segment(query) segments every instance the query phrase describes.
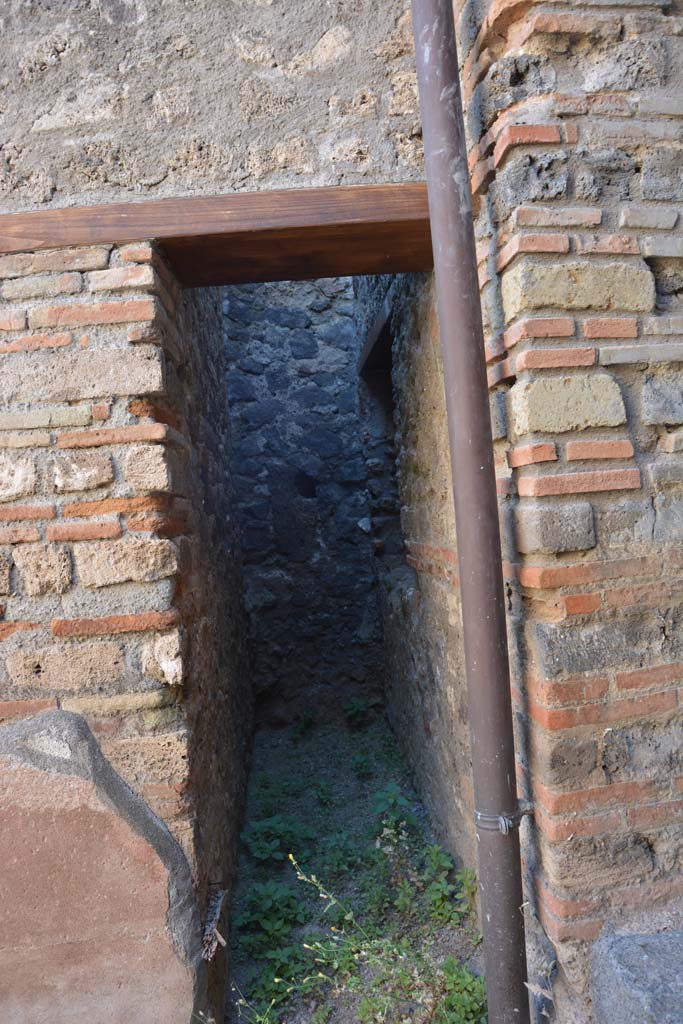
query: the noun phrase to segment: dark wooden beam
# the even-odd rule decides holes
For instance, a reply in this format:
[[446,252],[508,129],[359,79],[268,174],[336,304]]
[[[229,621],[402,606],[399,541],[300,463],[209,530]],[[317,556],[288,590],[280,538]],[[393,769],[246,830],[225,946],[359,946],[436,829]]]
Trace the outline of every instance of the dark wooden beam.
[[395,184],[306,189],[153,200],[120,204],[0,215],[0,255],[56,247],[156,240],[166,253],[181,283],[187,287],[223,284],[431,270],[433,260],[425,183]]

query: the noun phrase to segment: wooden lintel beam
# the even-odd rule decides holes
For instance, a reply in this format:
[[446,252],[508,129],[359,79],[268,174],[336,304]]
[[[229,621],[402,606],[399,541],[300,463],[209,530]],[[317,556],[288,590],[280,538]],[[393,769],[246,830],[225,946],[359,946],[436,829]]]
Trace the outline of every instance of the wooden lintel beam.
[[383,185],[351,186],[161,199],[119,204],[0,215],[0,255],[58,247],[156,240],[168,257],[181,283],[187,287],[278,280],[297,280],[350,275],[426,271],[433,267],[426,188],[425,183],[399,183]]

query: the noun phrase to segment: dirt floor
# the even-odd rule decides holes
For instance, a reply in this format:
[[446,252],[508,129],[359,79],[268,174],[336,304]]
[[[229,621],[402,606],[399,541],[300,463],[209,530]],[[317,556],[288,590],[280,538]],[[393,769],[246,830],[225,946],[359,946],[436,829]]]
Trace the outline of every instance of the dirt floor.
[[473,909],[476,885],[472,871],[457,870],[448,854],[435,843],[384,716],[355,699],[345,706],[343,723],[317,725],[311,720],[283,730],[261,730],[256,737],[232,938],[232,976],[226,1024],[382,1024],[481,1024],[486,1021],[484,987],[480,975],[479,938]]

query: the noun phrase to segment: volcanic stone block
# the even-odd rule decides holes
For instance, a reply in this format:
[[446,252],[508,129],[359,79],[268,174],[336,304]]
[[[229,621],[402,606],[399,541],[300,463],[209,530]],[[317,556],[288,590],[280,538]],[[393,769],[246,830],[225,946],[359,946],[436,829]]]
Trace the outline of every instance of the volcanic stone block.
[[540,378],[528,381],[520,381],[513,386],[509,395],[509,408],[511,425],[516,435],[536,432],[547,433],[559,433],[599,426],[615,426],[626,422],[626,412],[618,383],[606,373],[594,373],[589,376],[579,375]]
[[17,457],[4,453],[0,453],[0,502],[6,502],[35,493],[37,480],[35,465],[33,459],[26,457]]
[[524,259],[516,261],[503,277],[502,291],[505,314],[508,322],[524,311],[552,307],[570,310],[589,310],[650,311],[655,306],[655,287],[653,274],[644,263],[615,261],[598,264],[588,261],[561,262],[557,260],[545,261]]
[[6,663],[7,672],[13,684],[27,690],[49,690],[70,692],[106,689],[123,678],[126,668],[123,651],[117,642],[104,641],[95,643],[54,644],[47,648],[33,651],[17,650],[7,656]]
[[555,553],[570,551],[588,550],[596,545],[592,506],[587,502],[576,502],[571,504],[539,506],[532,507],[527,504],[516,511],[516,538],[518,550],[522,553],[542,552]]
[[114,543],[100,542],[78,545],[75,550],[76,564],[79,580],[84,586],[95,588],[128,582],[150,582],[173,575],[177,569],[177,552],[174,544],[167,540],[125,539]]
[[61,453],[56,456],[53,465],[53,479],[55,490],[59,492],[75,492],[93,489],[108,484],[114,480],[114,471],[111,455],[106,452],[75,452]]
[[64,593],[71,587],[72,567],[68,549],[62,546],[40,544],[18,545],[14,553],[14,560],[20,575],[24,592],[30,596],[39,596],[51,593]]
[[606,936],[594,945],[592,957],[593,1007],[597,1024],[624,1024],[627,1020],[641,1024],[680,1024],[683,1019],[683,974],[680,967],[683,962],[683,932],[676,931],[651,935],[634,934]]

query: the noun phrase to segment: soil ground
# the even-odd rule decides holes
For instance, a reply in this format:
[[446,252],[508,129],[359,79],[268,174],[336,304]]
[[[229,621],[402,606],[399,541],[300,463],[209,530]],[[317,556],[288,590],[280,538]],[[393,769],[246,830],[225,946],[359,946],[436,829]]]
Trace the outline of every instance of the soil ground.
[[384,715],[352,700],[339,724],[314,724],[312,720],[281,730],[261,729],[256,736],[231,943],[232,974],[226,1024],[380,1024],[479,1024],[486,1019],[474,905],[474,877],[468,870],[458,872],[449,856],[435,843]]

